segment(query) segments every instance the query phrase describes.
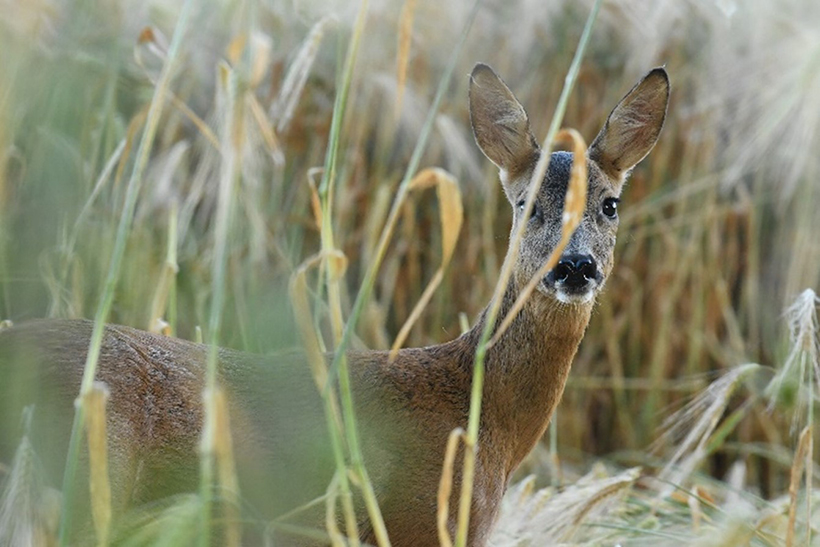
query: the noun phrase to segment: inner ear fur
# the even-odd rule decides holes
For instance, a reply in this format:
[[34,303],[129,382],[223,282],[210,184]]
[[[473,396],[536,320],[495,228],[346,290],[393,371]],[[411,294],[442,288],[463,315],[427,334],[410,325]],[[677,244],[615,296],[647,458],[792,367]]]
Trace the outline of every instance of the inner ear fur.
[[668,76],[664,68],[660,67],[652,70],[633,87],[611,112],[603,127],[590,146],[588,155],[591,160],[597,163],[606,174],[618,181],[623,181],[634,166],[650,152],[656,143],[662,129],[666,115],[670,89]]
[[470,76],[469,95],[469,108],[474,136],[482,152],[497,166],[512,176],[528,166],[538,151],[538,145],[531,131],[527,115],[523,107],[496,73],[487,65],[478,63],[474,68]]

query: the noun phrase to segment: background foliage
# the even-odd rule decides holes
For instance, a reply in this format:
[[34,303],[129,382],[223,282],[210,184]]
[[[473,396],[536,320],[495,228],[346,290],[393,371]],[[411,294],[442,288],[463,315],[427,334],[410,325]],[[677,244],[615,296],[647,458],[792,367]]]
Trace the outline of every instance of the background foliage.
[[[820,4],[806,0],[765,1],[699,0],[673,1],[610,0],[604,3],[564,122],[591,140],[618,99],[651,67],[665,64],[674,86],[666,126],[656,149],[634,172],[624,196],[615,269],[598,304],[551,432],[551,440],[524,466],[548,483],[572,483],[598,459],[614,467],[642,464],[651,469],[673,461],[685,433],[662,436],[664,418],[729,373],[740,378],[719,394],[715,417],[729,416],[691,470],[706,473],[694,483],[707,484],[713,476],[734,488],[754,496],[756,507],[789,491],[798,431],[812,420],[797,396],[767,397],[763,388],[789,359],[788,324],[782,313],[804,289],[820,287],[820,154]],[[241,179],[229,249],[223,344],[259,353],[293,345],[296,339],[285,286],[295,267],[321,247],[311,206],[311,184],[324,160],[339,73],[358,4],[347,0],[294,2],[209,2],[196,8],[143,184],[111,321],[149,329],[160,329],[159,318],[179,337],[195,338],[195,327],[208,325],[217,181],[227,152],[218,150],[229,104],[220,83],[221,66],[243,66],[244,140],[239,156]],[[3,1],[0,25],[0,318],[92,317],[105,277],[133,149],[179,13],[175,1]],[[486,305],[504,255],[511,217],[494,169],[473,143],[466,106],[467,73],[476,61],[492,64],[527,108],[538,138],[544,134],[591,1],[487,1],[478,14],[420,165],[443,167],[459,180],[466,216],[453,261],[441,286],[410,335],[408,346],[449,341]],[[386,213],[471,4],[464,1],[371,1],[342,130],[333,226],[336,242],[350,261],[341,298],[348,310],[373,251]],[[416,195],[405,210],[357,333],[366,346],[387,349],[441,261],[438,201],[430,192]],[[814,391],[810,353],[808,371],[789,384]],[[811,327],[791,340],[805,350],[817,341]],[[743,363],[759,363],[764,367],[736,372]],[[795,317],[812,317],[813,302]],[[695,424],[703,412],[688,415],[686,424]]]

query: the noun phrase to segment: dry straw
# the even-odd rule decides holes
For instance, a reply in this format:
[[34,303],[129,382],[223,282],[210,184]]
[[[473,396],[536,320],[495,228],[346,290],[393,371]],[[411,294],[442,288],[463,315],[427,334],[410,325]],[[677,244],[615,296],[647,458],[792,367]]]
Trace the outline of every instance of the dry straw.
[[397,85],[395,109],[397,118],[400,116],[404,98],[412,37],[413,22],[416,9],[417,0],[405,0],[401,10],[399,21],[397,57]]
[[786,311],[785,316],[789,327],[791,346],[788,356],[768,387],[767,392],[770,397],[770,408],[773,408],[785,389],[795,389],[797,403],[792,422],[792,429],[795,433],[799,423],[805,419],[811,425],[813,421],[813,403],[815,390],[820,388],[820,329],[818,324],[816,308],[820,301],[812,289],[807,289],[800,294]]
[[407,319],[401,328],[391,348],[389,360],[395,359],[399,349],[405,342],[413,325],[419,318],[442,281],[446,270],[451,261],[463,220],[463,209],[461,195],[457,181],[451,174],[441,168],[429,168],[422,171],[410,181],[410,191],[419,190],[435,186],[439,200],[440,220],[442,232],[442,259],[441,264],[430,281]]
[[[307,272],[325,262],[331,265],[329,269],[341,276],[346,268],[346,259],[341,252],[334,251],[329,258],[320,253],[310,258],[298,267],[291,278],[289,290],[292,307],[312,375],[323,400],[325,412],[336,468],[335,479],[329,486],[326,508],[326,522],[335,521],[335,497],[329,493],[339,491],[348,535],[352,545],[358,545],[358,525],[352,501],[347,462],[345,457],[343,440],[345,434],[341,410],[335,390],[325,388],[328,384],[328,373],[325,357],[321,350],[324,345],[316,330],[314,319],[311,311],[307,278]],[[335,526],[328,529],[334,544],[339,544],[342,540]]]
[[437,501],[437,525],[438,535],[441,547],[452,547],[452,540],[449,528],[449,511],[454,471],[454,466],[458,448],[460,444],[464,439],[464,430],[461,428],[457,428],[450,432],[446,446],[443,464],[442,475],[440,480]]
[[[786,541],[786,547],[793,547],[795,540],[795,527],[797,516],[798,493],[800,488],[800,484],[805,465],[809,466],[806,472],[806,487],[807,493],[806,497],[807,509],[806,514],[807,518],[811,518],[811,501],[812,463],[811,457],[813,436],[811,426],[806,426],[799,437],[798,446],[794,456],[794,462],[791,471],[791,479],[789,485],[789,505]],[[807,526],[807,544],[810,544],[810,532]]]
[[[464,454],[462,488],[460,497],[456,543],[457,547],[463,547],[467,545],[474,476],[484,375],[484,360],[491,335],[494,329],[499,310],[516,262],[526,223],[520,223],[513,234],[508,253],[487,312],[486,323],[476,351],[467,431]],[[589,39],[594,22],[602,0],[596,0],[588,17],[571,65],[566,77],[562,93],[557,105],[530,183],[521,218],[529,218],[549,164],[553,144],[559,130],[571,91],[579,71],[582,57]],[[574,156],[573,161],[573,170],[577,163],[586,161],[585,157]]]
[[226,274],[228,258],[228,243],[234,211],[235,197],[241,174],[241,160],[244,150],[244,108],[243,94],[238,85],[239,74],[224,63],[219,66],[218,85],[225,95],[224,116],[221,138],[222,155],[219,174],[213,246],[214,254],[211,269],[213,294],[209,314],[209,339],[205,375],[205,387],[202,395],[204,408],[203,427],[200,445],[200,468],[201,532],[198,543],[203,547],[211,543],[211,510],[215,463],[219,464],[219,443],[225,440],[219,438],[218,423],[225,418],[220,416],[222,409],[216,401],[218,389],[217,377],[218,347],[221,332],[226,286]]
[[[331,540],[332,547],[344,547],[345,543],[345,538],[338,526],[338,522],[336,516],[336,505],[338,494],[338,471],[334,476],[328,488],[328,492],[325,498],[325,525]],[[351,545],[358,545],[358,538],[351,540]],[[358,532],[354,529],[353,533]]]
[[247,79],[246,84],[253,90],[261,84],[270,64],[271,59],[272,39],[263,33],[253,31],[239,34],[230,42],[227,48],[227,58],[233,67],[244,63],[247,54],[249,61],[246,75]]
[[206,415],[211,414],[215,419],[213,437],[213,444],[217,462],[219,484],[221,488],[221,497],[223,501],[225,529],[223,544],[227,547],[239,547],[241,543],[241,520],[239,510],[240,503],[239,488],[233,451],[233,442],[230,427],[229,409],[225,392],[220,386],[213,391],[204,393],[203,398],[206,404],[205,409]]
[[290,288],[290,297],[294,310],[294,314],[313,377],[319,390],[324,391],[327,384],[328,371],[324,355],[321,349],[324,345],[316,331],[314,319],[311,311],[307,278],[308,273],[311,269],[319,267],[322,261],[332,265],[330,269],[340,276],[344,273],[347,263],[347,258],[337,249],[326,256],[321,252],[307,259],[299,266],[291,277]]
[[[816,6],[796,1],[791,10],[761,2],[741,3],[724,13],[726,3],[700,5],[697,11],[629,2],[605,10],[600,19],[608,55],[591,59],[582,70],[588,84],[568,112],[569,119],[595,121],[605,114],[600,108],[621,84],[612,72],[631,75],[652,63],[667,62],[679,89],[662,142],[632,178],[621,224],[628,236],[577,359],[557,424],[564,450],[590,447],[600,454],[612,448],[640,450],[662,417],[661,406],[708,383],[698,372],[715,369],[735,374],[735,364],[777,353],[776,310],[787,295],[817,282],[816,153],[817,73]],[[99,56],[84,43],[68,57],[36,37],[36,47],[61,60],[95,65],[69,109],[84,117],[77,128],[60,127],[64,106],[26,92],[34,85],[54,98],[71,78],[62,78],[53,91],[24,61],[33,58],[5,35],[1,55],[10,62],[4,83],[0,193],[4,237],[0,237],[3,314],[19,314],[27,308],[17,280],[38,278],[19,266],[56,244],[47,219],[28,229],[26,201],[45,164],[61,168],[61,192],[73,183],[86,200],[81,212],[58,228],[59,261],[41,266],[51,304],[45,315],[81,316],[99,296],[93,279],[105,277],[110,233],[122,212],[123,194],[150,106],[139,109],[146,92],[164,87],[158,68],[173,59],[161,33],[147,30],[135,52],[143,68],[134,75],[133,62],[112,50],[109,82],[97,78]],[[600,543],[707,544],[784,544],[791,515],[794,544],[803,544],[812,502],[814,466],[807,434],[818,379],[811,323],[815,296],[807,291],[788,315],[796,328],[789,356],[772,382],[770,414],[751,398],[734,406],[742,381],[711,392],[685,424],[700,434],[687,439],[688,429],[664,438],[677,458],[672,475],[685,482],[708,480],[694,473],[718,450],[717,468],[735,453],[750,473],[710,486],[723,508],[746,507],[745,524],[719,520],[694,485],[679,500],[645,501],[657,492],[638,491],[614,518],[623,539],[609,541],[600,527]],[[273,279],[284,270],[244,267],[245,234],[258,239],[285,264],[298,263],[309,251],[315,232],[300,214],[309,192],[297,180],[309,167],[319,164],[326,145],[326,73],[297,78],[323,70],[314,43],[317,20],[282,2],[272,12],[281,29],[270,57],[254,53],[247,82],[254,91],[245,97],[249,140],[257,128],[261,139],[246,145],[243,159],[267,164],[255,171],[243,165],[243,181],[263,188],[253,222],[236,236],[226,312],[225,342],[260,348],[243,330],[254,320],[241,294],[256,281]],[[395,108],[426,100],[423,90],[440,61],[442,32],[462,24],[465,4],[429,5],[436,17],[420,17],[421,3],[406,0],[398,24],[379,25],[389,32],[387,40],[364,38],[362,82],[351,95],[350,146],[340,155],[340,184],[347,192],[332,211],[336,241],[358,265],[378,264],[378,238],[396,188],[384,183],[403,159],[405,139],[390,139],[395,119],[378,123],[372,83],[399,80]],[[212,37],[197,36],[175,95],[165,86],[167,131],[157,138],[157,165],[172,147],[195,134],[204,153],[176,165],[173,191],[186,196],[179,213],[179,263],[185,268],[186,286],[179,294],[181,328],[202,322],[206,301],[213,219],[210,183],[224,153],[211,124],[222,119],[200,112],[213,88],[210,81],[219,40],[235,31],[227,12],[204,11],[201,19],[217,31]],[[478,19],[474,53],[514,63],[526,51],[527,67],[568,64],[566,36],[544,38],[544,27],[574,21],[580,5],[564,2],[531,12],[526,1],[513,9]],[[463,200],[483,203],[482,217],[472,216],[460,242],[466,253],[450,265],[458,274],[441,282],[442,299],[428,303],[429,332],[418,321],[411,334],[430,340],[452,326],[450,312],[477,313],[485,277],[465,296],[463,272],[497,272],[498,227],[509,219],[495,207],[496,194],[465,193]],[[439,255],[415,254],[413,281],[389,278],[396,267],[388,263],[374,280],[382,283],[376,312],[364,318],[378,347],[389,347],[391,325],[401,325],[423,285],[421,274],[438,268]],[[173,324],[174,297],[152,282],[139,287],[121,278],[116,320],[134,325],[159,316]],[[151,217],[136,215],[123,273],[159,281],[167,274]],[[453,152],[469,139],[469,131],[451,131],[440,116],[426,158],[453,171],[464,181],[481,179],[474,153]],[[153,537],[166,544],[191,544],[197,533],[198,498],[189,498],[164,511],[154,511]],[[528,70],[524,87],[542,98],[530,114],[540,120],[560,87],[548,70]],[[245,50],[266,47],[250,29],[234,40],[227,55],[237,67]],[[340,513],[344,473],[319,502]],[[284,68],[281,90],[265,89],[264,64]],[[460,113],[461,92],[446,94],[442,111]],[[407,226],[389,242],[398,248],[415,235]],[[298,103],[306,97],[321,99],[302,117]],[[759,487],[773,496],[790,490],[771,503],[751,494]],[[334,256],[324,254],[326,276],[334,279]],[[33,521],[20,512],[6,532]],[[328,535],[291,526],[288,530],[327,540]],[[369,17],[374,21],[394,12],[379,5]],[[616,412],[611,422],[599,419],[602,404]],[[755,29],[755,35],[724,32],[727,26]],[[18,258],[18,242],[40,243]],[[53,38],[72,25],[53,25],[48,31]],[[345,328],[354,331],[359,312],[353,311]],[[296,105],[284,119],[274,108]],[[403,138],[411,127],[405,118],[398,129]],[[472,176],[462,176],[454,167],[468,165]],[[93,89],[109,89],[112,104]],[[128,11],[126,24],[144,24]],[[4,22],[18,25],[15,8]],[[331,531],[335,541],[352,527]],[[310,328],[326,319],[317,312]],[[454,116],[450,127],[466,127]],[[317,187],[314,202],[322,220]],[[42,19],[50,27],[54,13]]]
[[570,141],[573,154],[573,161],[562,216],[561,237],[557,245],[547,260],[532,277],[526,286],[522,288],[516,300],[496,331],[487,347],[491,347],[498,342],[523,308],[531,295],[546,274],[554,268],[583,216],[586,208],[588,181],[586,159],[587,147],[581,135],[575,129],[564,129],[557,134],[556,142]]
[[276,130],[281,133],[286,130],[291,121],[300,97],[303,91],[325,33],[332,20],[329,16],[321,19],[314,25],[298,51],[286,75],[277,97],[273,103],[270,111],[272,119],[276,121]]
[[104,547],[109,543],[111,524],[111,492],[109,480],[106,416],[106,407],[109,396],[108,387],[101,383],[95,382],[91,389],[83,397],[83,403],[86,408],[86,431],[88,444],[90,492],[92,516],[97,537],[97,546]]
[[[146,49],[164,63],[168,60],[165,52],[167,48],[161,34],[151,27],[147,27],[142,30],[137,44],[134,49],[134,57],[138,66],[142,69],[143,74],[155,87],[158,83],[157,78],[153,75],[151,70],[145,65],[142,50]],[[168,89],[167,94],[170,103],[190,121],[204,138],[212,145],[214,149],[221,152],[219,139],[206,122],[199,117],[189,106],[172,91]]]
[[[154,297],[152,301],[148,330],[173,335],[175,331],[176,324],[174,298],[176,277],[179,270],[177,259],[177,229],[178,207],[175,201],[171,206],[168,229],[168,237],[166,257]],[[170,312],[170,324],[163,319]]]
[[[340,357],[338,365],[339,395],[341,406],[344,435],[350,459],[350,469],[357,480],[377,543],[381,547],[389,546],[390,542],[375,492],[364,464],[359,439],[346,359],[343,339],[344,323],[342,312],[340,283],[343,271],[336,268],[338,261],[326,262],[326,282],[334,344]],[[363,0],[359,8],[352,35],[348,46],[340,79],[340,86],[335,99],[329,139],[321,183],[318,190],[322,212],[321,239],[322,256],[326,258],[333,256],[338,252],[334,239],[332,220],[338,153],[342,127],[358,49],[364,31],[368,6],[367,0]],[[358,535],[345,471],[339,467],[343,459],[341,448],[341,440],[336,438],[333,442],[338,474],[341,478],[342,494],[348,527],[348,535],[354,538]],[[325,392],[332,391],[327,383],[322,391],[328,402]]]
[[630,468],[610,477],[602,468],[598,468],[560,491],[550,488],[535,490],[535,477],[528,477],[512,488],[505,498],[501,511],[499,527],[494,532],[491,540],[492,544],[501,546],[526,544],[531,545],[556,545],[581,543],[590,530],[583,525],[594,522],[600,516],[621,503],[623,497],[641,476],[640,468]]
[[150,155],[166,93],[175,67],[175,61],[185,33],[192,3],[188,0],[183,6],[174,34],[171,46],[147,114],[146,125],[137,153],[135,164],[127,187],[125,201],[116,234],[114,247],[108,272],[94,323],[82,380],[80,395],[72,427],[62,489],[63,499],[58,541],[59,545],[66,545],[73,516],[73,495],[75,484],[75,477],[80,448],[80,432],[85,416],[83,397],[93,386],[104,329],[114,297],[114,293],[119,277],[125,251],[126,241],[130,231],[137,198],[142,181],[142,176]]
[[667,461],[658,477],[668,484],[659,494],[663,497],[669,496],[676,486],[685,481],[709,453],[709,442],[723,415],[732,396],[745,379],[759,371],[761,367],[756,364],[746,364],[735,367],[713,382],[682,409],[668,417],[664,422],[664,432],[655,443],[655,449],[668,445],[676,446],[675,452]]
[[[791,547],[795,540],[795,526],[798,509],[797,505],[800,482],[805,467],[805,519],[812,519],[812,498],[814,470],[813,450],[814,438],[814,408],[820,381],[820,330],[817,319],[817,307],[820,301],[813,290],[807,289],[796,298],[794,303],[787,309],[786,314],[790,333],[791,347],[785,363],[775,376],[767,389],[773,406],[786,388],[794,389],[797,393],[796,402],[792,420],[792,431],[802,422],[806,424],[800,434],[792,465],[789,486],[789,516],[786,543],[787,547]],[[807,544],[811,541],[811,527],[807,526],[805,531]]]

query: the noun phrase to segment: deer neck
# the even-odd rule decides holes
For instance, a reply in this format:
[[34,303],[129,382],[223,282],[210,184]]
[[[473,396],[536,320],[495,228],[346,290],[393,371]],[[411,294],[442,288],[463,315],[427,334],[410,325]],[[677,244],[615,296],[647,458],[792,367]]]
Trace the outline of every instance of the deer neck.
[[[544,434],[552,414],[562,395],[571,364],[590,319],[592,304],[574,305],[563,304],[536,293],[502,336],[486,353],[482,418],[483,430],[493,434],[491,444],[495,450],[503,449],[503,454],[496,454],[506,460],[508,473],[513,471]],[[518,289],[511,284],[506,293],[496,323],[496,330],[518,296]],[[487,310],[484,310],[474,328],[463,336],[476,347],[486,321]]]

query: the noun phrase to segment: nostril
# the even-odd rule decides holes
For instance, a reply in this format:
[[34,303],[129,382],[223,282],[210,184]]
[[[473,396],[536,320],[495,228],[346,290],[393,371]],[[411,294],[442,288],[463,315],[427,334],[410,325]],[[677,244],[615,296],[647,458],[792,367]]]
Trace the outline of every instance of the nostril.
[[571,260],[561,259],[553,270],[554,276],[555,281],[564,281],[571,275],[572,275],[575,269],[574,264]]
[[586,279],[595,279],[597,272],[597,268],[594,261],[590,258],[585,257],[576,263],[576,271],[580,274]]

